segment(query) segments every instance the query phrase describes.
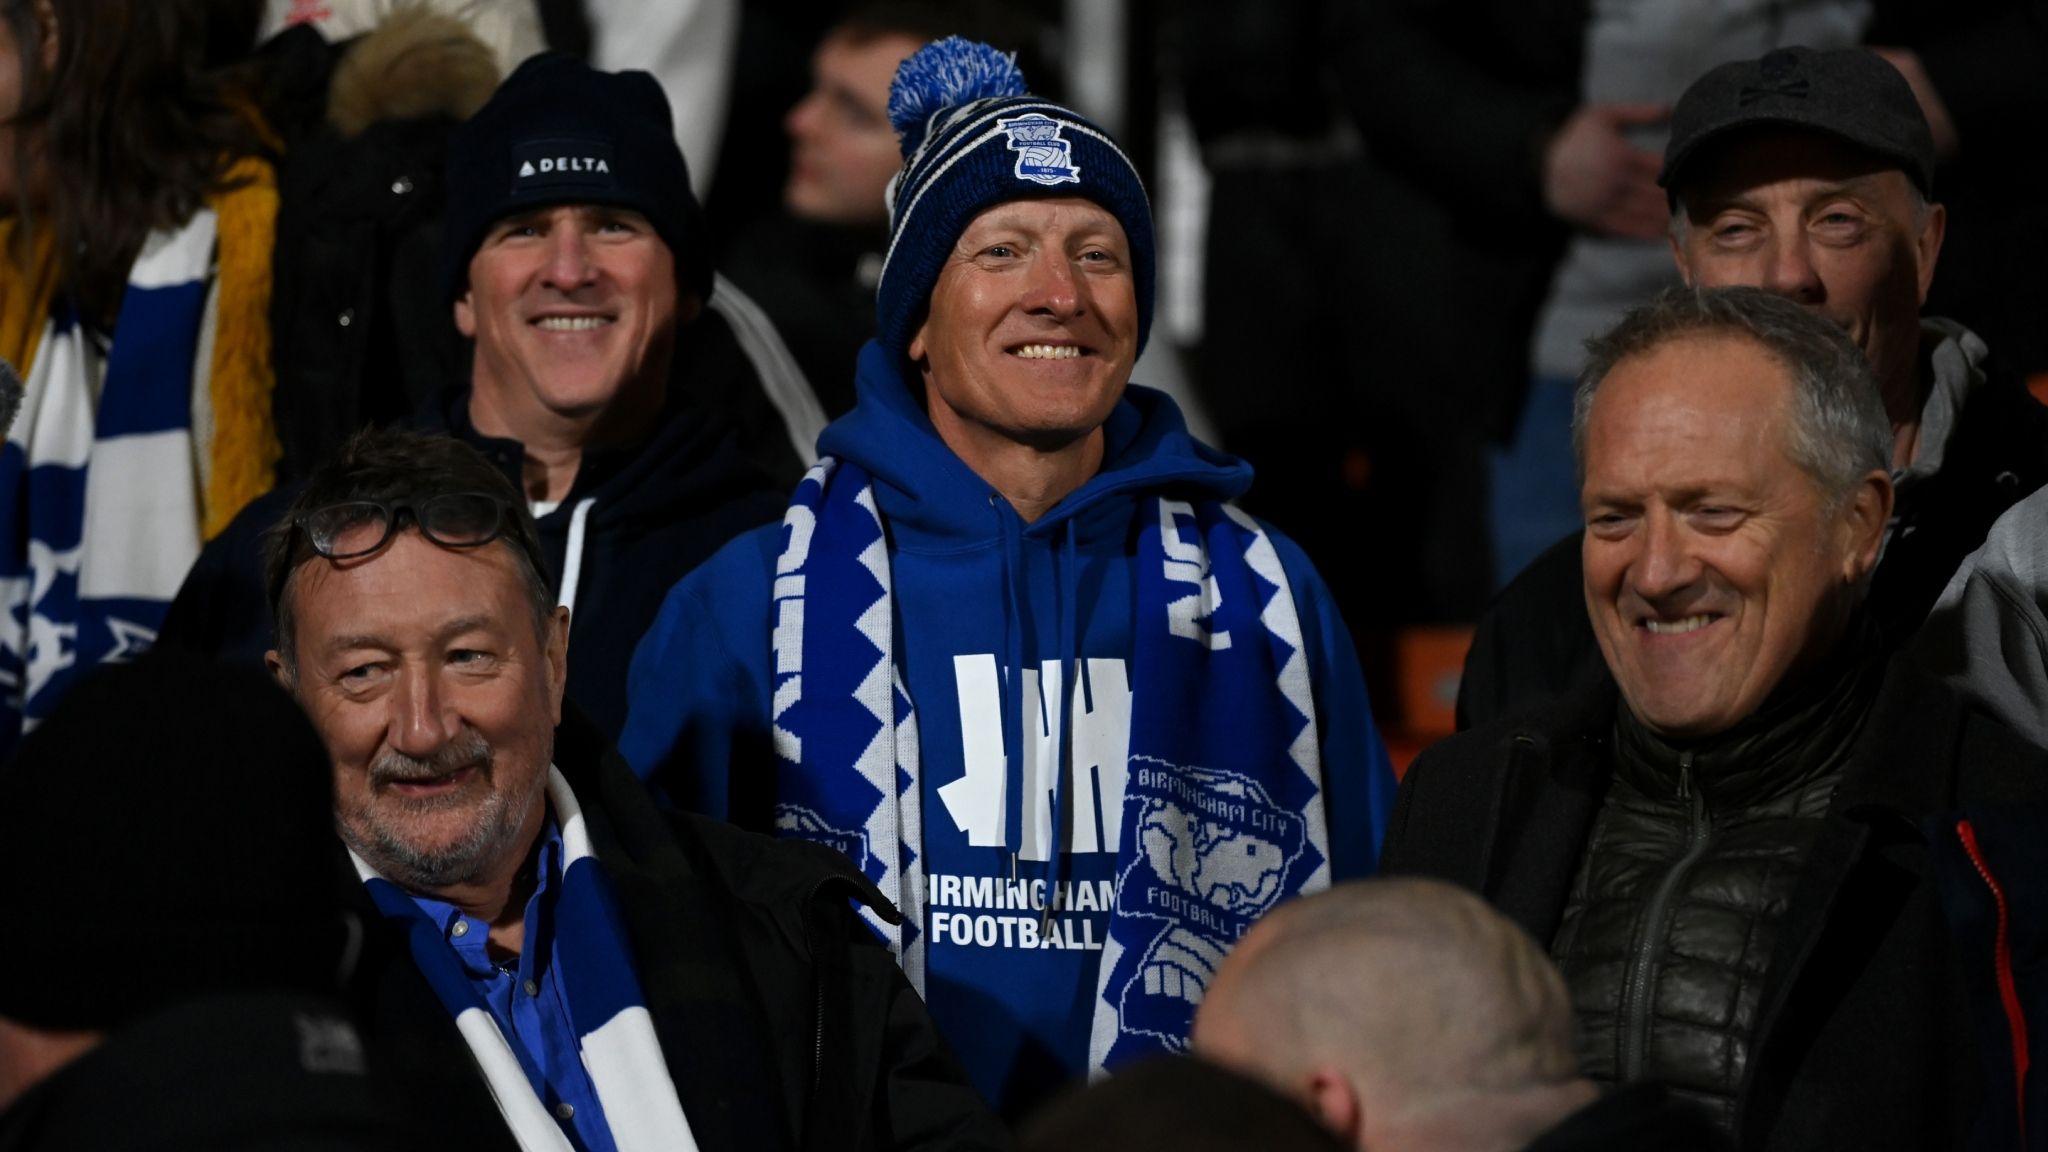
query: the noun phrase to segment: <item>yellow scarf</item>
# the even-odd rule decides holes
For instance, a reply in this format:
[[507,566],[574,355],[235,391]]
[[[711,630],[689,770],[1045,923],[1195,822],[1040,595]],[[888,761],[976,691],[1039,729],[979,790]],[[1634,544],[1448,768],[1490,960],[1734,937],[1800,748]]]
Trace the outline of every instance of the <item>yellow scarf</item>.
[[231,166],[225,178],[230,190],[209,196],[208,203],[218,216],[216,325],[209,376],[214,420],[210,481],[202,499],[202,535],[211,541],[247,504],[273,487],[281,449],[273,411],[275,376],[271,353],[270,309],[272,289],[272,260],[278,204],[276,176],[270,163],[247,156]]
[[18,240],[19,216],[0,221],[0,250],[7,262],[6,275],[0,275],[0,355],[26,379],[46,325],[59,276],[53,256],[54,243],[48,230],[37,230]]
[[[224,180],[230,190],[209,195],[207,202],[218,216],[215,332],[208,377],[213,415],[209,482],[201,501],[203,536],[209,540],[220,533],[244,506],[273,487],[281,448],[271,404],[275,386],[269,314],[272,288],[272,257],[278,198],[275,173],[270,163],[247,156],[231,165]],[[27,376],[48,321],[60,275],[49,230],[38,230],[28,235],[24,261],[14,260],[18,219],[0,220],[0,251],[8,254],[6,274],[0,276],[0,354]]]

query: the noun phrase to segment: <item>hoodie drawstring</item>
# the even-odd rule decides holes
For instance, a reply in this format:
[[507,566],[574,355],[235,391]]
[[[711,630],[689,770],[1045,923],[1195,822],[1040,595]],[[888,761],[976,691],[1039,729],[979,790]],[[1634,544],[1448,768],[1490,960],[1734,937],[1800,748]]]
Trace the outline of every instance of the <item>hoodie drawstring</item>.
[[564,566],[557,604],[572,611],[572,625],[576,598],[582,569],[588,517],[596,499],[593,495],[579,501],[572,511],[563,561]]
[[1040,679],[1035,699],[1027,698],[1024,688],[1023,623],[1020,593],[1023,524],[1016,515],[1006,515],[1000,496],[991,493],[990,504],[1001,522],[1004,557],[1004,597],[1006,616],[1004,671],[1005,822],[1010,848],[1010,880],[1017,881],[1028,816],[1037,806],[1025,803],[1026,757],[1036,750],[1025,738],[1025,714],[1035,710],[1041,731],[1047,729],[1047,709],[1057,712],[1055,772],[1048,784],[1051,790],[1047,893],[1040,924],[1041,934],[1049,930],[1064,864],[1070,791],[1073,787],[1072,710],[1081,676],[1078,599],[1079,563],[1074,522],[1069,518],[1060,524],[1060,548],[1055,560],[1059,589],[1057,608],[1057,680]]
[[1062,539],[1058,617],[1060,670],[1059,730],[1057,734],[1058,765],[1053,784],[1049,869],[1046,898],[1040,921],[1040,936],[1048,935],[1064,870],[1070,791],[1077,786],[1072,756],[1073,706],[1082,697],[1081,680],[1084,674],[1078,654],[1080,645],[1078,634],[1078,557],[1072,518],[1061,524]]
[[1023,762],[1026,746],[1023,735],[1023,716],[1022,615],[1017,585],[1021,546],[1021,520],[1005,507],[999,494],[990,493],[989,504],[1000,523],[1004,554],[1004,598],[1006,618],[1002,690],[1006,776],[1005,785],[1005,824],[1010,846],[1010,880],[1015,880],[1024,835]]

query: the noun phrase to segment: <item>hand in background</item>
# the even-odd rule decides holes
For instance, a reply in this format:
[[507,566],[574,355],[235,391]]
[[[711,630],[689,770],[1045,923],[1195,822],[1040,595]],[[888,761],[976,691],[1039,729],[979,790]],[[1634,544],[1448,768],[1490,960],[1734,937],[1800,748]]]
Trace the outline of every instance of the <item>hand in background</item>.
[[1623,134],[1626,128],[1659,124],[1668,119],[1669,107],[1655,104],[1584,104],[1570,116],[1548,143],[1543,159],[1543,187],[1545,203],[1553,214],[1579,228],[1600,235],[1650,240],[1663,236],[1668,229],[1669,211],[1663,191],[1655,183],[1662,156],[1633,146]]

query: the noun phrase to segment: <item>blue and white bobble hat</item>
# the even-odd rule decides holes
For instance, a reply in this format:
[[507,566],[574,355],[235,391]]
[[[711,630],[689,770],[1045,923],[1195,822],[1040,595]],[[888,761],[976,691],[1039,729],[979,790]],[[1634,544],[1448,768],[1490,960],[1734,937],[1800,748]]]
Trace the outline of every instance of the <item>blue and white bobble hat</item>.
[[895,75],[887,111],[900,137],[906,164],[889,186],[891,241],[877,293],[878,339],[884,347],[904,356],[925,314],[943,263],[970,221],[989,206],[1016,199],[1079,196],[1098,203],[1119,219],[1130,245],[1139,315],[1138,347],[1142,352],[1152,320],[1155,277],[1155,243],[1149,202],[1140,177],[1126,155],[1106,132],[1068,108],[1031,96],[1012,56],[982,43],[951,37],[928,45],[904,61]]

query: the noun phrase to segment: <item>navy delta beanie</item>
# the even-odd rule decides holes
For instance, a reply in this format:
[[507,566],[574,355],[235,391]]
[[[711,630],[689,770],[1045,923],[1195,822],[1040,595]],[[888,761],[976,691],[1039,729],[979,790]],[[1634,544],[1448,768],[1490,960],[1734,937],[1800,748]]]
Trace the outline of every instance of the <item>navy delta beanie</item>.
[[1155,278],[1155,241],[1148,197],[1133,164],[1108,134],[1073,110],[1030,95],[1012,57],[986,45],[953,36],[926,46],[899,66],[892,87],[888,113],[899,133],[906,164],[888,188],[892,238],[877,291],[878,339],[885,348],[904,356],[924,317],[945,259],[974,216],[993,205],[1018,199],[1076,196],[1096,202],[1117,218],[1129,240],[1139,315],[1138,348],[1142,352],[1152,320]]
[[443,249],[443,292],[451,303],[465,292],[470,261],[492,224],[508,216],[533,209],[569,204],[609,205],[634,210],[646,217],[674,257],[679,290],[709,300],[714,274],[700,207],[691,190],[686,162],[675,140],[670,106],[656,79],[643,71],[602,72],[566,54],[550,52],[528,59],[498,88],[487,103],[451,135],[447,161]]

